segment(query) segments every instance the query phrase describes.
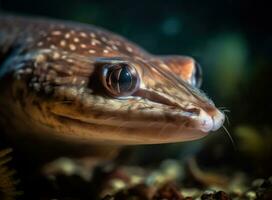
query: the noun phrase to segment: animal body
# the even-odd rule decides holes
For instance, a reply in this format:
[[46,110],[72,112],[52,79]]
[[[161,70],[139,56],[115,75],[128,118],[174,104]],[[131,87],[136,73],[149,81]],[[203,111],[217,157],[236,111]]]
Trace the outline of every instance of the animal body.
[[224,115],[204,93],[200,91],[199,87],[201,83],[201,69],[195,60],[186,56],[161,56],[153,55],[140,47],[118,35],[94,26],[71,22],[8,16],[0,16],[0,122],[2,142],[6,142],[13,148],[23,155],[33,155],[32,160],[52,159],[59,156],[80,155],[87,155],[99,159],[105,160],[113,158],[119,148],[126,145],[168,143],[185,141],[198,139],[220,128],[224,122]]

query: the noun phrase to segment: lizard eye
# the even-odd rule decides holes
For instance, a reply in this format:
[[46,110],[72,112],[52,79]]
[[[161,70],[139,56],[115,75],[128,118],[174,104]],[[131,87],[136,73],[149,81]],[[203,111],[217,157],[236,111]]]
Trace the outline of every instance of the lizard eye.
[[195,65],[193,74],[191,80],[191,84],[195,87],[200,88],[200,87],[202,83],[202,70],[200,65],[196,62],[195,61]]
[[132,67],[126,64],[114,64],[112,65],[107,65],[103,66],[102,75],[102,81],[104,86],[109,94],[115,97],[124,97],[131,96],[139,87],[139,76],[136,70]]

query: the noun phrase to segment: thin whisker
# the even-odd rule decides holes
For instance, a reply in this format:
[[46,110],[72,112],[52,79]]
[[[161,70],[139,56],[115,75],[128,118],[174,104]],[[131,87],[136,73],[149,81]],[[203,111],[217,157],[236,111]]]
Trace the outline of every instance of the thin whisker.
[[219,107],[217,108],[221,110],[222,109],[226,109],[226,107]]
[[231,111],[224,108],[226,107],[219,107],[218,109],[222,112],[223,112],[226,118],[227,124],[230,125],[229,117],[228,117],[226,113],[230,113]]
[[218,107],[219,110],[223,112],[229,112],[227,113],[232,112],[230,110],[225,107]]
[[222,110],[221,110],[224,114],[228,125],[230,125],[229,117],[227,116],[226,111]]
[[230,133],[224,125],[222,127],[228,136],[230,140],[235,151],[237,151],[237,147]]
[[229,117],[225,114],[227,113],[224,113],[225,115],[226,120],[228,125],[230,125]]

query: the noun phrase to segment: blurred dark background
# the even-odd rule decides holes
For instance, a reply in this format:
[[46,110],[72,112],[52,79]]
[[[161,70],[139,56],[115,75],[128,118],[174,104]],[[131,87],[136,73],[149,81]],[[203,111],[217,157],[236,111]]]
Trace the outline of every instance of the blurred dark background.
[[182,54],[192,56],[201,63],[204,73],[202,89],[210,96],[219,107],[225,107],[230,122],[225,124],[235,141],[235,147],[233,147],[226,133],[222,130],[200,141],[169,145],[149,146],[145,147],[143,151],[147,152],[142,160],[149,160],[151,154],[153,159],[158,160],[166,158],[178,158],[196,154],[203,163],[213,166],[231,166],[259,176],[269,176],[272,168],[271,162],[272,158],[272,86],[271,82],[272,70],[272,53],[271,6],[261,1],[208,0],[204,1],[190,0],[180,0],[166,1],[162,0],[150,1],[129,1],[121,0],[117,1],[65,0],[49,0],[45,1],[29,0],[0,0],[0,7],[2,11],[23,15],[43,16],[53,18],[71,20],[94,24],[103,27],[120,34],[135,42],[149,51],[156,54]]

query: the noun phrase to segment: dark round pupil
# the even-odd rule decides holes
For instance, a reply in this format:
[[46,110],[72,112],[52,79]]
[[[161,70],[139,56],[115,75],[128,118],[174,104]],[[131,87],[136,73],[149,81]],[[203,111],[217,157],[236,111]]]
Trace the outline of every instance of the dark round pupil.
[[128,68],[129,67],[124,66],[117,69],[115,69],[111,72],[110,77],[109,77],[112,88],[119,93],[122,93],[130,91],[132,84],[132,76]]

